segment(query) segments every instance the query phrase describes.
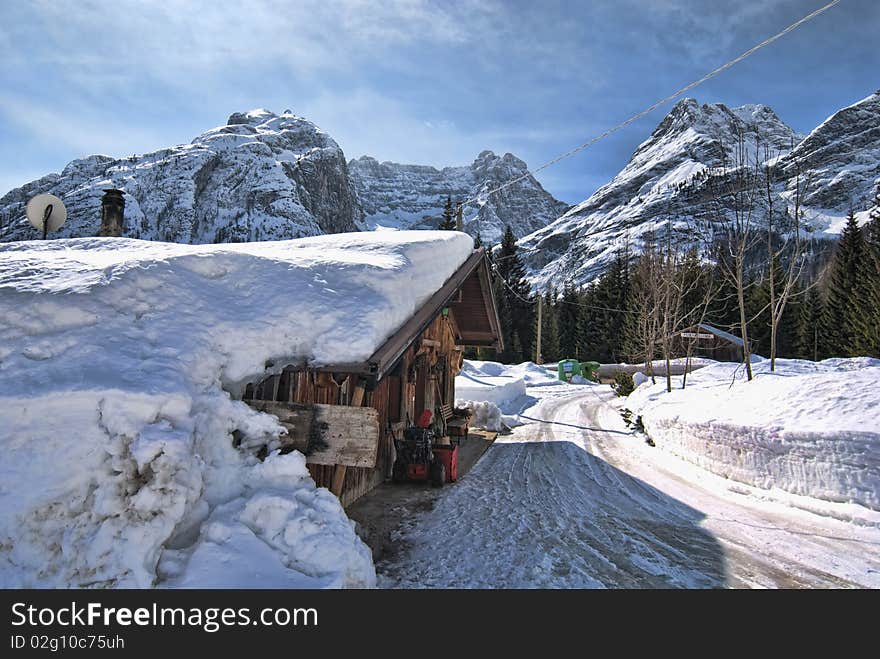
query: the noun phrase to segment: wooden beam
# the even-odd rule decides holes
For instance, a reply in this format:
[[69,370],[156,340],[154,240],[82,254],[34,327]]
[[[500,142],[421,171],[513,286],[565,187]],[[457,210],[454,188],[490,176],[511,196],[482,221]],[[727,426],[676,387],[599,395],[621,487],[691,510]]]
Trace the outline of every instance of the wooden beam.
[[347,468],[346,465],[337,464],[334,470],[330,491],[338,497],[342,494],[345,478]]
[[503,351],[504,349],[497,304],[494,296],[494,292],[485,259],[480,265],[478,272],[478,276],[488,319],[491,327],[496,336],[496,340],[495,345],[498,351]]
[[339,405],[308,404],[254,400],[246,402],[254,409],[275,415],[288,434],[280,436],[281,446],[298,450],[305,455],[307,464],[338,465],[355,467],[372,468],[376,465],[380,435],[378,411],[371,407],[356,407]]
[[379,379],[387,369],[391,368],[407,348],[415,339],[434,319],[452,298],[467,278],[485,259],[485,248],[480,248],[473,253],[446,282],[418,311],[369,358],[368,363],[376,364],[376,375]]
[[353,391],[350,405],[353,407],[362,407],[365,391],[365,387],[362,381],[358,381],[358,383],[355,387]]
[[[454,308],[450,308],[450,311],[447,319],[450,324],[450,328],[455,339],[458,340],[461,338],[461,331],[458,324],[455,314]],[[461,293],[461,290],[458,292]]]

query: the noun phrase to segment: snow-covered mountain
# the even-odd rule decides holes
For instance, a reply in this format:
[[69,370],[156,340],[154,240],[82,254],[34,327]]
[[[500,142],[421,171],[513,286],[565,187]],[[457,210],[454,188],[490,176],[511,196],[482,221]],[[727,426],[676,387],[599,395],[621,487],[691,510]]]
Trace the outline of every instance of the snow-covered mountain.
[[731,109],[722,104],[701,104],[690,98],[680,101],[635,152],[628,164],[614,179],[556,221],[519,241],[533,280],[538,286],[561,286],[563,282],[587,283],[602,273],[617,251],[628,241],[636,251],[645,234],[668,224],[681,226],[696,218],[704,219],[716,211],[709,181],[731,170],[739,134],[744,136],[747,152],[776,159],[776,179],[773,189],[779,210],[792,198],[798,167],[801,172],[801,183],[810,182],[805,201],[806,224],[819,236],[838,233],[847,209],[864,210],[880,173],[880,92],[875,94],[836,113],[805,138],[800,137],[767,106],[751,105]]
[[[100,219],[100,199],[105,188],[115,187],[125,191],[125,236],[182,243],[232,242],[281,239],[380,227],[436,229],[447,195],[455,202],[472,197],[528,171],[527,164],[510,153],[500,157],[484,150],[470,166],[442,168],[381,162],[366,156],[347,163],[340,145],[313,123],[288,111],[280,115],[261,109],[231,115],[226,125],[207,131],[188,144],[120,159],[96,155],[70,162],[60,174],[50,174],[7,193],[0,200],[0,242],[38,237],[25,218],[25,204],[33,195],[47,191],[62,198],[68,209],[68,220],[56,237],[88,237],[97,235]],[[474,235],[479,231],[486,241],[498,242],[508,223],[519,238],[555,220],[569,207],[545,191],[537,180],[529,176],[501,193],[464,210],[465,230]]]
[[[526,163],[510,153],[499,156],[490,151],[482,151],[470,166],[437,168],[423,165],[408,165],[379,161],[367,156],[348,162],[349,170],[364,211],[364,228],[437,228],[444,206],[448,196],[454,202],[476,197],[502,183],[523,175],[529,170]],[[555,199],[533,176],[529,175],[521,181],[479,202],[477,206],[469,205],[463,209],[464,230],[473,235],[479,232],[484,242],[498,243],[508,223],[516,237],[521,237],[545,226],[567,211],[568,205]]]
[[209,130],[188,144],[122,159],[98,155],[71,162],[60,174],[51,174],[9,192],[0,199],[0,242],[38,237],[23,216],[26,201],[39,192],[50,192],[62,198],[68,210],[68,221],[55,237],[95,237],[100,224],[100,199],[105,188],[115,187],[125,191],[125,235],[129,237],[183,243],[201,243],[283,239],[354,230],[360,217],[360,209],[350,184],[345,156],[336,142],[314,124],[287,111],[279,116],[263,109],[231,115],[226,125]]
[[780,164],[780,172],[786,183],[787,193],[791,194],[798,166],[802,171],[802,178],[806,178],[811,182],[805,202],[814,216],[814,225],[837,235],[842,229],[846,215],[851,207],[866,219],[865,207],[880,179],[880,89],[870,96],[835,113],[800,142]]

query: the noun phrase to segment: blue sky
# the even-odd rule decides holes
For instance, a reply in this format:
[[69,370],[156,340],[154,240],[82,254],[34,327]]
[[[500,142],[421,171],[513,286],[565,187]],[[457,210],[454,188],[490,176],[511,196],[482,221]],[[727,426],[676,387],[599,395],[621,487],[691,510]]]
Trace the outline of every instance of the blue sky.
[[[339,0],[165,0],[161,2],[126,0],[0,0],[0,194],[87,154],[129,155],[188,141],[210,127],[223,124],[230,113],[262,106],[280,113],[287,108],[314,121],[337,140],[349,158],[367,154],[385,160],[443,166],[469,163],[480,151],[513,152],[534,167],[624,119],[824,4],[825,0],[616,0],[571,1]],[[690,94],[702,102],[767,103],[796,130],[806,133],[835,111],[880,88],[879,0],[843,0],[838,6]],[[618,172],[668,110],[668,105],[623,131],[538,176],[547,189],[564,201],[579,202]]]

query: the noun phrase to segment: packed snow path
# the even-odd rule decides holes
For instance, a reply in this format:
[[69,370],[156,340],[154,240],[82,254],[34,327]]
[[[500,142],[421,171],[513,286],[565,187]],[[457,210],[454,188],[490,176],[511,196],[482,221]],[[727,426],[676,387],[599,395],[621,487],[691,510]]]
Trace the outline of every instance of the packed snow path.
[[377,565],[381,585],[388,587],[468,588],[689,587],[813,587],[880,586],[880,531],[768,502],[737,487],[721,489],[694,483],[650,460],[650,448],[638,438],[599,429],[598,412],[613,396],[606,387],[586,387],[575,393],[568,391],[547,398],[529,413],[551,422],[518,427],[510,437],[500,438],[465,479],[441,493],[433,510],[406,518],[400,535],[407,548]]

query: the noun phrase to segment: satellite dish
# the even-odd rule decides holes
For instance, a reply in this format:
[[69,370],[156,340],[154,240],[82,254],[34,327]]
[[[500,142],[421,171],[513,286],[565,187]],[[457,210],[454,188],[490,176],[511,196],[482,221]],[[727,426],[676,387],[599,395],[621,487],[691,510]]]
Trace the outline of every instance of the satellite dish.
[[27,218],[34,227],[42,232],[45,240],[48,231],[57,231],[64,223],[66,219],[66,209],[60,198],[51,194],[44,193],[34,197],[27,203],[26,210]]

